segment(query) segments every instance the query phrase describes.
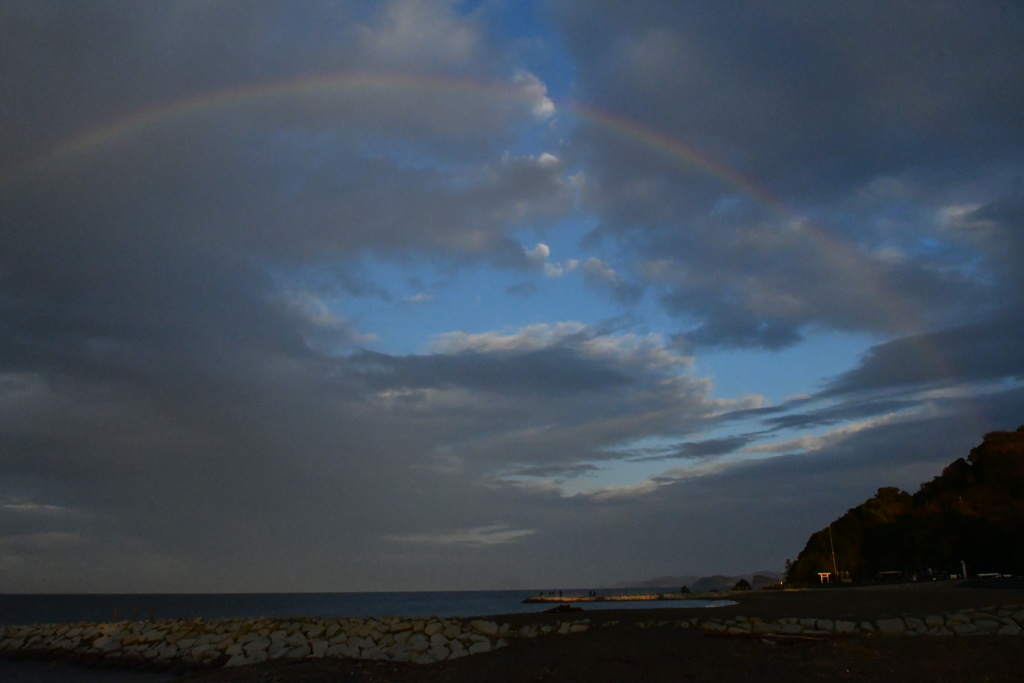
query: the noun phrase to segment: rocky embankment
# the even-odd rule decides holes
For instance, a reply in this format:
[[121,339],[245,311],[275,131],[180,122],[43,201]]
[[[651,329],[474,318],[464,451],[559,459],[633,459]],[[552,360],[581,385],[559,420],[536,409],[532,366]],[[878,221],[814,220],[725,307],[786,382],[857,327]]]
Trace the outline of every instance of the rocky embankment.
[[706,632],[739,635],[747,634],[762,635],[800,635],[809,636],[870,634],[901,635],[963,636],[970,635],[1021,635],[1024,631],[1024,605],[1006,605],[979,609],[966,609],[947,615],[932,615],[921,617],[893,617],[874,620],[852,621],[794,617],[769,620],[739,616],[726,619],[704,619],[698,626]]
[[107,623],[51,624],[0,627],[0,657],[35,659],[59,659],[91,665],[188,669],[228,667],[279,659],[338,658],[384,659],[422,663],[431,663],[490,651],[507,645],[512,640],[580,633],[589,629],[631,624],[643,628],[699,629],[706,634],[771,637],[834,637],[872,634],[954,636],[983,635],[1021,635],[1024,630],[1024,605],[1010,605],[973,610],[962,610],[951,614],[855,621],[808,618],[783,618],[769,621],[754,617],[700,618],[635,622],[627,620],[593,622],[587,618],[538,621],[517,626],[492,620],[375,618],[359,619],[187,619]]
[[242,665],[274,659],[339,658],[385,659],[429,663],[485,652],[507,645],[510,637],[526,638],[553,633],[579,632],[588,629],[587,620],[523,626],[514,631],[510,625],[489,620],[376,618],[360,619],[259,619],[186,619],[106,623],[50,624],[0,627],[0,657],[31,659],[58,659],[94,664],[167,668],[213,668]]

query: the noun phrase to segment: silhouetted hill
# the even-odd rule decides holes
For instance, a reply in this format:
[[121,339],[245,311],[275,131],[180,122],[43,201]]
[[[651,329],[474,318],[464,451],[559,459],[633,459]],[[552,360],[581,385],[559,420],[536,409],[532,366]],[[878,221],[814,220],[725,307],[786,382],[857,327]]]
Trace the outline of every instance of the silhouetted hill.
[[818,583],[818,572],[832,572],[834,566],[855,581],[961,574],[965,565],[970,576],[982,572],[1024,574],[1024,425],[1013,432],[991,432],[964,458],[957,459],[913,495],[894,487],[880,488],[875,496],[812,535],[786,575],[790,583]]

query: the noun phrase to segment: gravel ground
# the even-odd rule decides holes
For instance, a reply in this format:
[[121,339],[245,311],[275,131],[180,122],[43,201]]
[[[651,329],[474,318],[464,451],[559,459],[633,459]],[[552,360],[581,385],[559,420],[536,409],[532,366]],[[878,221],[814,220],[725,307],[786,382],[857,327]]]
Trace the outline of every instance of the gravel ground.
[[[515,623],[586,616],[596,623],[618,621],[617,625],[591,629],[583,633],[515,642],[495,652],[432,665],[360,661],[279,662],[199,674],[187,679],[193,683],[263,682],[316,683],[331,681],[432,681],[440,683],[551,681],[791,681],[796,677],[813,680],[988,681],[1019,681],[1024,670],[1024,636],[929,637],[919,636],[874,636],[780,639],[709,636],[695,630],[636,626],[637,622],[668,621],[694,616],[694,610],[590,610],[562,615],[508,615],[496,619]],[[733,596],[738,604],[714,609],[715,616],[758,616],[768,620],[788,616],[857,620],[950,613],[966,608],[1024,603],[1024,591],[957,587],[948,583],[793,591],[765,591]]]
[[[790,681],[795,678],[816,680],[983,681],[1019,681],[1024,670],[1024,636],[976,636],[960,637],[863,635],[844,637],[769,639],[753,636],[715,636],[695,630],[655,625],[695,616],[725,618],[739,615],[773,620],[783,617],[810,617],[859,621],[901,616],[944,615],[967,608],[980,609],[994,605],[1024,604],[1023,590],[988,588],[960,588],[951,583],[926,584],[791,591],[762,591],[730,595],[736,605],[708,609],[588,610],[560,614],[498,615],[493,619],[516,624],[589,618],[597,627],[581,633],[516,641],[494,652],[431,665],[359,660],[311,660],[299,662],[275,662],[189,674],[178,680],[190,683],[322,683],[340,681],[458,682],[587,681]],[[87,676],[102,673],[63,667],[48,671],[47,681],[101,680]]]

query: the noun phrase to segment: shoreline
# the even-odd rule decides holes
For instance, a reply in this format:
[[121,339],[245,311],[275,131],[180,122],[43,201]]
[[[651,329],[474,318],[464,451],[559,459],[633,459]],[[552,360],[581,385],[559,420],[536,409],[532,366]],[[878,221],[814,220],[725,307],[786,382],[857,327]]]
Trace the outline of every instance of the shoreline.
[[293,618],[185,619],[66,624],[38,624],[0,627],[0,658],[57,661],[80,665],[136,669],[208,672],[277,662],[367,660],[443,666],[460,659],[534,642],[569,639],[585,634],[640,629],[648,633],[756,638],[764,640],[811,639],[852,639],[912,635],[948,637],[989,635],[1013,642],[1024,632],[1024,592],[923,584],[913,585],[717,593],[716,597],[732,601],[724,606],[592,610],[570,613],[520,613],[478,618]]

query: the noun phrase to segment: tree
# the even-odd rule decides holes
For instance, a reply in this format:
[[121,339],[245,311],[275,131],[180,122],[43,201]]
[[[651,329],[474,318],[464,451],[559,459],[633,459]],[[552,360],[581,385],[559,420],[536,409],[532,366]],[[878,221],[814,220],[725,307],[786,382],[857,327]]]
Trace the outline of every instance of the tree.
[[1024,425],[1013,432],[991,432],[964,458],[957,459],[912,495],[892,486],[879,488],[876,495],[811,535],[795,562],[786,564],[787,583],[817,583],[818,572],[847,571],[855,581],[871,580],[883,571],[907,574],[958,573],[961,560],[977,570],[1024,573]]

